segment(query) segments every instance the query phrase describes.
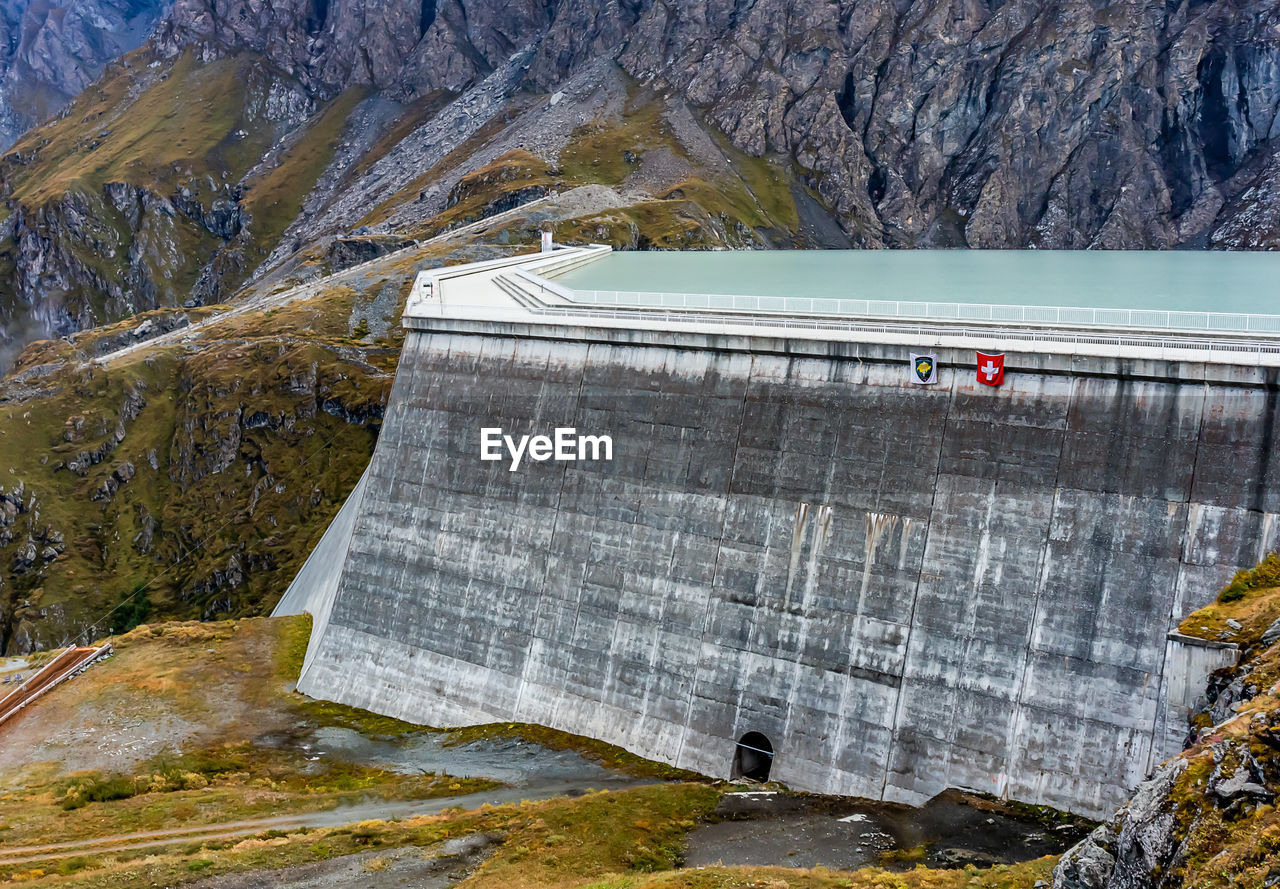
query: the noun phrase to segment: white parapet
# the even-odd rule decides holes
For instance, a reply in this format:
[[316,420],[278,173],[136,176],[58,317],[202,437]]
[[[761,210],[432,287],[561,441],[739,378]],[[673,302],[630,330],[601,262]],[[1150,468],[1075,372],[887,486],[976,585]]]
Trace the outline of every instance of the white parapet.
[[[663,293],[580,291],[554,280],[556,276],[610,255],[609,246],[594,245],[421,271],[417,277],[405,312],[406,327],[433,329],[445,322],[471,322],[480,328],[515,323],[567,329],[630,332],[666,332],[702,336],[867,344],[918,348],[1002,350],[1023,355],[1047,355],[1146,362],[1178,362],[1258,368],[1280,367],[1280,334],[1264,325],[1249,331],[1139,327],[1117,320],[1123,312],[1032,307],[1044,311],[1013,313],[1018,307],[866,301],[865,311],[845,311],[847,300],[812,300]],[[956,308],[953,317],[934,313],[913,317],[913,306]],[[1158,314],[1130,312],[1126,318]],[[840,310],[825,311],[829,304],[839,304]],[[983,308],[989,312],[963,311]]]

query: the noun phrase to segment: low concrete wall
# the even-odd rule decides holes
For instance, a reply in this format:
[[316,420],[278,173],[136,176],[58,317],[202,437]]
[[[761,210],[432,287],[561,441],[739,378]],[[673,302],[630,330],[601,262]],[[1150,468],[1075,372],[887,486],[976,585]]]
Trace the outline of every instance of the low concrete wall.
[[[1157,760],[1175,752],[1176,723],[1209,660],[1185,659],[1171,672],[1166,638],[1174,619],[1205,603],[1230,575],[1276,544],[1275,381],[1256,369],[1010,354],[1008,380],[1000,390],[976,384],[971,353],[943,351],[939,386],[918,388],[907,380],[907,350],[897,347],[576,329],[568,342],[557,332],[441,321],[449,330],[415,329],[407,342],[332,610],[299,687],[306,693],[433,725],[524,720],[601,738],[653,758],[714,775],[728,775],[736,740],[748,731],[764,732],[777,752],[773,776],[799,789],[919,802],[952,785],[1102,816],[1121,803]],[[520,435],[565,426],[614,437],[611,463],[528,463],[517,472],[479,458],[479,429],[490,425]]]
[[1180,750],[1191,738],[1190,719],[1207,705],[1207,677],[1217,670],[1236,666],[1239,656],[1239,648],[1235,644],[1205,640],[1184,635],[1175,631],[1167,636],[1164,676],[1165,680],[1166,713],[1164,750]]

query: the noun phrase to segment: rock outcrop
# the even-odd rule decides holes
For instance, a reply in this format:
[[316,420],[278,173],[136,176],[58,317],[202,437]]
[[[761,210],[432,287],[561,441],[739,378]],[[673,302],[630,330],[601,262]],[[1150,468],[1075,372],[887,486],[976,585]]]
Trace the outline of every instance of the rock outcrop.
[[535,47],[525,85],[546,92],[594,58],[611,54],[637,79],[679,92],[745,152],[783,154],[802,168],[851,233],[868,246],[1082,247],[1273,247],[1267,222],[1278,212],[1275,158],[1280,98],[1280,4],[1273,2],[1148,3],[998,3],[783,0],[619,3],[588,0],[544,4],[386,0],[352,7],[290,0],[261,4],[240,0],[178,0],[160,41],[171,53],[191,44],[213,54],[252,47],[326,96],[357,83],[417,96],[439,88],[463,90],[523,46]]
[[[1064,856],[1055,870],[1053,889],[1179,889],[1192,886],[1231,885],[1269,887],[1280,885],[1280,826],[1275,807],[1280,791],[1280,618],[1268,623],[1280,608],[1280,595],[1268,588],[1236,609],[1254,628],[1252,635],[1239,639],[1246,649],[1242,665],[1215,677],[1208,706],[1196,724],[1204,723],[1196,742],[1183,753],[1161,765],[1122,809]],[[1222,608],[1219,604],[1189,617],[1183,626],[1201,624],[1200,614]],[[1225,623],[1241,628],[1240,621],[1228,616]]]

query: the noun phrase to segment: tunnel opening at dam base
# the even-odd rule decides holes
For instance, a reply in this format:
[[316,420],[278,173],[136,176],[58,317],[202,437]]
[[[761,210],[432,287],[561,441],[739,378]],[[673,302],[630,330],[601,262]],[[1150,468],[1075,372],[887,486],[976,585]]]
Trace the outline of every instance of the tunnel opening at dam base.
[[773,746],[768,737],[759,732],[751,731],[743,735],[737,743],[730,774],[732,780],[743,778],[762,783],[768,782],[774,758]]

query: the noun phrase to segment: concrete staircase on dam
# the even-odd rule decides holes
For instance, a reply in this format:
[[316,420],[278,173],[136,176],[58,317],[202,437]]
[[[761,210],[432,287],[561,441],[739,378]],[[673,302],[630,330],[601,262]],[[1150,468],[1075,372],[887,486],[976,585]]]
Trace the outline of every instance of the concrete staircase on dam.
[[[773,752],[771,777],[800,789],[917,803],[953,785],[1102,817],[1119,804],[1156,763],[1180,749],[1210,671],[1235,662],[1235,646],[1177,636],[1178,619],[1211,599],[1230,575],[1280,544],[1280,463],[1273,459],[1275,370],[1229,349],[1074,339],[1016,352],[987,328],[866,330],[847,318],[827,328],[789,326],[790,319],[579,306],[548,273],[608,252],[580,250],[430,271],[416,285],[403,323],[409,332],[377,449],[365,476],[280,606],[317,616],[300,691],[428,725],[529,721],[599,738],[653,759],[728,777],[741,738],[765,738]],[[610,462],[528,462],[518,471],[479,458],[480,427],[530,434],[561,426],[613,436]],[[1005,386],[990,390],[972,378],[973,348],[1007,345]],[[907,379],[908,354],[924,347],[938,354],[939,384],[915,387]]]

